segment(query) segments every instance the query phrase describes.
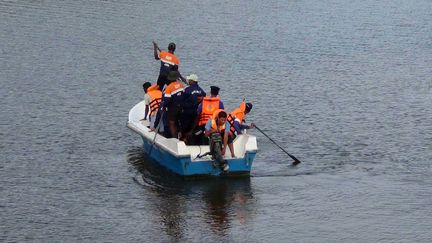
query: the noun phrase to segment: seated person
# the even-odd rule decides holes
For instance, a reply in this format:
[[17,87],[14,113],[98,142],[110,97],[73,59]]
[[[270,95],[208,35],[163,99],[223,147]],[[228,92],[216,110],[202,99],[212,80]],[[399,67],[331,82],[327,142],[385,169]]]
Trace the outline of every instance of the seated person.
[[205,126],[205,136],[208,137],[213,133],[217,133],[216,132],[220,133],[223,139],[222,154],[223,155],[225,155],[227,144],[229,148],[231,153],[231,157],[235,157],[233,143],[233,139],[230,130],[230,125],[228,121],[227,120],[227,114],[224,110],[219,109],[214,112],[214,113],[212,118],[208,120],[208,121]]

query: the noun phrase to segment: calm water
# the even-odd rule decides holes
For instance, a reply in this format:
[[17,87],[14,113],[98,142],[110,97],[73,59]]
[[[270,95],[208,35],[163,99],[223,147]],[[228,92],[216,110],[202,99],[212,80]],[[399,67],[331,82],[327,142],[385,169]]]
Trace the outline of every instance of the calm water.
[[[0,150],[1,154],[0,175],[0,241],[60,242],[171,242],[287,242],[431,242],[432,238],[432,6],[432,1],[373,0],[357,1],[328,0],[320,1],[194,1],[98,1],[11,1],[0,2]],[[144,80],[155,81],[160,64],[153,59],[151,40],[157,41],[163,49],[172,41],[176,41],[183,74],[197,72],[206,91],[212,83],[221,86],[221,98],[230,110],[244,97],[255,105],[248,119],[265,128],[265,132],[304,163],[297,167],[290,167],[291,160],[257,131],[250,131],[258,137],[259,150],[250,179],[184,181],[153,165],[143,154],[141,138],[125,127],[129,109],[143,98],[141,86]]]

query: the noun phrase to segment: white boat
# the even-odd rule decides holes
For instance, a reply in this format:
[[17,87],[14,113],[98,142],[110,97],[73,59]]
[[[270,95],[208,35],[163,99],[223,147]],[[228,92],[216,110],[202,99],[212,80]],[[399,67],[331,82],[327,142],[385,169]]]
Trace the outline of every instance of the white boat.
[[155,136],[155,132],[150,131],[148,120],[143,120],[145,109],[145,102],[141,101],[130,110],[127,126],[141,136],[143,140],[143,146],[145,151],[153,160],[175,173],[182,176],[222,176],[249,175],[250,173],[253,161],[257,152],[257,141],[255,136],[248,134],[242,134],[237,136],[233,142],[235,155],[233,159],[227,152],[224,158],[227,162],[230,169],[226,172],[222,171],[220,167],[215,165],[215,161],[212,160],[211,155],[201,156],[207,153],[210,149],[208,145],[188,145],[176,138],[167,138],[159,134]]

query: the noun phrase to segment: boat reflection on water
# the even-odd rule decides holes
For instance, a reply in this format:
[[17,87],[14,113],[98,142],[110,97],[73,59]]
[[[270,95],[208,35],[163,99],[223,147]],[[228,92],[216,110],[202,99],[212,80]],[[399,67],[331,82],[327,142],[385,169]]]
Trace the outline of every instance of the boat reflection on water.
[[152,192],[155,197],[150,199],[160,215],[159,216],[167,234],[172,237],[178,240],[183,238],[184,231],[191,230],[185,228],[195,224],[202,228],[204,222],[214,234],[221,236],[226,235],[226,231],[230,228],[232,223],[241,224],[245,224],[252,215],[254,211],[255,199],[252,192],[250,177],[238,177],[192,178],[183,178],[167,170],[159,165],[145,154],[143,149],[139,147],[134,147],[128,150],[128,162],[135,168],[137,172],[135,180],[146,189],[146,192]]
[[249,212],[248,209],[251,210],[251,203],[254,199],[251,192],[250,183],[250,177],[245,178],[228,179],[217,179],[217,181],[203,189],[203,195],[202,197],[205,204],[206,214],[206,221],[211,227],[212,231],[218,234],[224,235],[226,230],[230,228],[232,221],[237,221],[241,224],[245,224],[249,216]]

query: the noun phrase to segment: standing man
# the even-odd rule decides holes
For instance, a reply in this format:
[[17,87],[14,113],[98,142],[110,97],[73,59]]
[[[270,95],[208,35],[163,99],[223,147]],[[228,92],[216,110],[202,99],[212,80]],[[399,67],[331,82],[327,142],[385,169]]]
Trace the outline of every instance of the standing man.
[[224,107],[223,103],[218,96],[220,88],[216,86],[210,86],[210,96],[208,96],[204,97],[202,102],[198,107],[197,111],[200,116],[199,117],[198,126],[201,126],[206,124],[209,118],[211,118],[215,110],[220,109],[224,109]]
[[196,124],[195,121],[198,115],[197,110],[199,105],[202,101],[206,94],[202,88],[198,84],[198,76],[195,74],[191,74],[185,78],[188,80],[189,86],[185,88],[184,94],[183,95],[184,97],[182,105],[183,112],[180,117],[181,131],[181,139],[189,144],[193,145],[196,143],[191,135],[192,131],[195,127]]
[[[174,138],[178,138],[178,124],[181,112],[181,105],[183,100],[184,86],[179,80],[179,73],[176,71],[170,71],[167,77],[168,83],[163,95],[161,108],[158,113],[155,121],[154,126],[157,127],[162,113],[166,113],[168,120],[168,124],[170,133],[170,137]],[[155,131],[152,128],[151,131]]]
[[164,85],[166,85],[168,81],[167,79],[168,73],[175,69],[172,67],[176,66],[178,70],[178,66],[180,63],[178,57],[174,54],[176,47],[175,43],[169,43],[168,47],[168,51],[163,51],[158,47],[157,43],[153,41],[154,51],[154,58],[161,61],[161,64],[159,76],[157,81],[157,85],[158,85],[160,90],[163,90]]

